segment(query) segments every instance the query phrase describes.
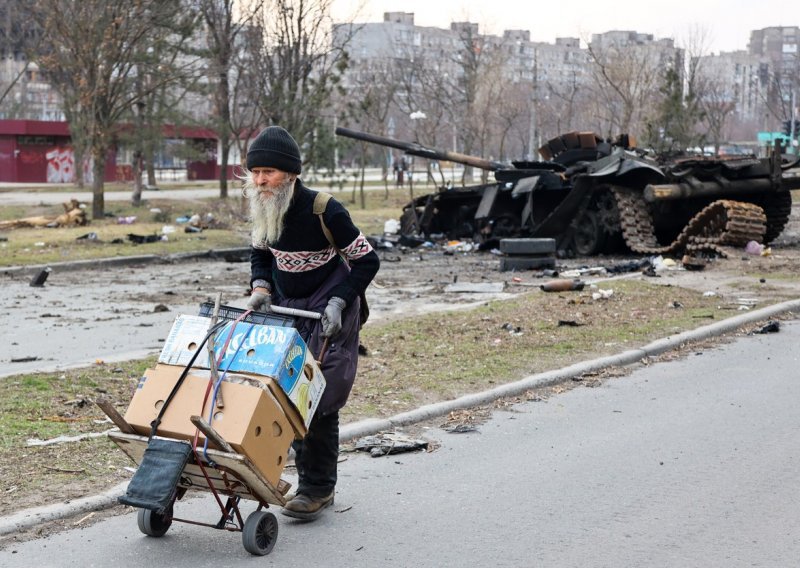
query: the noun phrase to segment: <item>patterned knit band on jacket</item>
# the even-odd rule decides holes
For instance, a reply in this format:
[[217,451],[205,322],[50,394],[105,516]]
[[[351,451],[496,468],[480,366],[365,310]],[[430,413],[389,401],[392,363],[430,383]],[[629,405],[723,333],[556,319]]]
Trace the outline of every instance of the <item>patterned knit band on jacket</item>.
[[[251,252],[251,280],[264,279],[271,285],[273,294],[285,298],[304,298],[309,296],[325,282],[342,260],[323,232],[319,218],[313,212],[314,197],[318,193],[305,187],[298,178],[292,200],[284,219],[284,229],[276,243],[253,242]],[[348,277],[334,288],[331,295],[343,298],[349,306],[366,288],[379,269],[379,258],[365,237],[353,223],[346,209],[336,199],[330,199],[323,216],[337,246],[346,256],[351,269]]]

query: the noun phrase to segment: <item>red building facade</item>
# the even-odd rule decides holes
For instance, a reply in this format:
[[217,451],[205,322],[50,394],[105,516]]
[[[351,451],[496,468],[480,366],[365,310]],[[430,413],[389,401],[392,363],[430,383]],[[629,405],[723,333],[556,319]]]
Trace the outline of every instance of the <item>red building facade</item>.
[[[31,183],[70,183],[75,180],[76,166],[68,123],[62,122],[21,120],[0,120],[0,182]],[[181,139],[206,148],[205,159],[186,163],[186,178],[190,180],[218,180],[220,167],[217,163],[217,138],[211,130],[190,127],[180,128],[165,125],[164,136]],[[117,147],[110,150],[106,160],[104,182],[131,181],[131,171],[130,164],[117,164]],[[92,177],[91,160],[86,160],[83,167],[85,181],[90,184]],[[234,167],[228,166],[228,178],[232,180]]]

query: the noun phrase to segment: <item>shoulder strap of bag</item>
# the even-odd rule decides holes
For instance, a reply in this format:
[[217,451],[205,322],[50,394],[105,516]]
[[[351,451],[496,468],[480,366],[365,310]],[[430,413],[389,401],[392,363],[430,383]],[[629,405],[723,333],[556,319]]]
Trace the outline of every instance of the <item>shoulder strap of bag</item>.
[[[319,192],[315,197],[313,207],[313,213],[318,216],[320,221],[322,230],[330,244],[337,252],[348,267],[349,262],[344,254],[335,243],[331,233],[324,221],[323,215],[329,201],[332,197],[329,193]],[[359,326],[363,326],[366,322],[369,316],[369,309],[366,298],[363,292],[360,295]]]
[[313,213],[318,216],[320,221],[322,230],[329,242],[343,258],[342,251],[336,246],[331,233],[324,221],[323,215],[327,205],[328,201],[332,198],[331,194],[323,192],[318,192],[314,199],[313,208]]

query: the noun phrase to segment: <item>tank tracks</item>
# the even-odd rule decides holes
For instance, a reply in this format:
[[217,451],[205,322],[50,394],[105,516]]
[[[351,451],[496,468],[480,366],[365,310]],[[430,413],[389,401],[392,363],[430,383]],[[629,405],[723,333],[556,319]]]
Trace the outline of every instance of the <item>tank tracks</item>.
[[672,243],[666,246],[660,245],[655,236],[651,215],[641,192],[615,185],[611,190],[617,202],[623,237],[628,247],[635,252],[647,254],[685,254],[683,260],[684,264],[699,267],[706,264],[706,259],[716,257],[728,257],[725,246],[743,246],[751,240],[761,242],[767,230],[767,218],[762,208],[751,203],[729,200],[718,200],[708,205],[695,215]]
[[776,239],[781,233],[788,222],[792,209],[792,200],[790,191],[767,195],[760,202],[760,203],[767,217],[766,231],[764,237],[764,244],[769,243]]

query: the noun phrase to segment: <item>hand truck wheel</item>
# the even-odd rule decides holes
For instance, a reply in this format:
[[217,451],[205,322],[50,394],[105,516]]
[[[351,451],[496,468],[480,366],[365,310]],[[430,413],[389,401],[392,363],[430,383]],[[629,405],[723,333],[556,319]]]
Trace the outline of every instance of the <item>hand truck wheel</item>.
[[166,533],[172,524],[173,512],[173,508],[171,504],[170,506],[163,514],[159,514],[155,511],[148,509],[139,509],[137,519],[139,529],[145,535],[153,537],[161,537]]
[[261,556],[269,554],[274,547],[277,538],[279,526],[275,515],[270,512],[258,510],[250,514],[245,521],[242,533],[242,537],[243,545],[246,551],[254,555]]

